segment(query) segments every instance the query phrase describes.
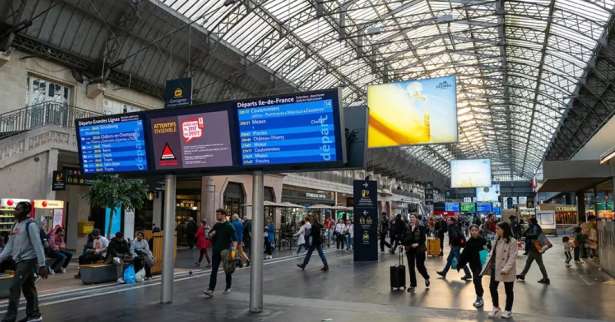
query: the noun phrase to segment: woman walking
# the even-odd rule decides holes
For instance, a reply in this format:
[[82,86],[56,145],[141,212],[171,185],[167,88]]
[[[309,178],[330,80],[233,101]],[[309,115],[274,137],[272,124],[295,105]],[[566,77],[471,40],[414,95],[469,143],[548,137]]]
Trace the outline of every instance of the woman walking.
[[[491,252],[490,260],[484,272],[491,274],[490,287],[489,285],[492,300],[493,308],[488,317],[494,318],[501,313],[501,318],[508,319],[512,317],[512,309],[514,298],[514,293],[513,289],[514,285],[516,272],[517,242],[513,237],[510,225],[506,222],[499,222],[496,227],[496,240]],[[500,282],[504,283],[506,298],[504,313],[500,311],[498,288]]]
[[482,266],[480,256],[480,252],[487,249],[487,242],[480,234],[480,227],[474,224],[469,227],[470,237],[460,256],[457,268],[458,270],[468,264],[469,264],[472,274],[472,279],[474,284],[475,292],[477,297],[475,302],[473,303],[474,307],[479,308],[483,306],[484,304],[483,298],[484,292],[482,285],[482,275],[481,277]]
[[417,219],[414,215],[410,215],[409,230],[405,236],[403,243],[406,248],[406,253],[408,261],[410,280],[410,288],[408,288],[408,292],[414,291],[417,286],[416,271],[417,270],[425,280],[425,285],[428,290],[430,286],[429,276],[425,267],[426,251],[426,228],[418,223]]
[[199,258],[197,263],[195,263],[195,266],[199,267],[204,257],[206,258],[208,264],[207,265],[209,268],[211,265],[211,261],[207,249],[211,247],[211,241],[207,238],[210,228],[207,224],[207,220],[203,219],[197,231],[195,236],[196,240],[196,245],[200,252]]
[[297,239],[297,250],[296,254],[298,257],[301,252],[301,251],[306,249],[305,243],[306,231],[306,223],[303,219],[300,223],[300,227],[299,229],[294,235]]

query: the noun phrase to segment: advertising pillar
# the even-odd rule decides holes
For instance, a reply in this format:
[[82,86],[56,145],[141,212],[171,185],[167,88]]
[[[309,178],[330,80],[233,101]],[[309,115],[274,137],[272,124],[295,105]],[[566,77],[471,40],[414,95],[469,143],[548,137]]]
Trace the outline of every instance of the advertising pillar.
[[378,241],[377,237],[378,217],[377,181],[355,180],[353,183],[354,207],[354,239],[353,254],[354,261],[378,261]]

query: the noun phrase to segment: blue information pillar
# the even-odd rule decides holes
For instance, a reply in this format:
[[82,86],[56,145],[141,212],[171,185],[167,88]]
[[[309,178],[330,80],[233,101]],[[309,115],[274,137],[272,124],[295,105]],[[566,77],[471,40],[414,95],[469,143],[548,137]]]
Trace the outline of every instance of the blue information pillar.
[[353,248],[355,261],[374,261],[378,260],[378,240],[377,231],[378,227],[377,186],[377,182],[373,181],[355,180],[353,184],[354,204],[354,243]]

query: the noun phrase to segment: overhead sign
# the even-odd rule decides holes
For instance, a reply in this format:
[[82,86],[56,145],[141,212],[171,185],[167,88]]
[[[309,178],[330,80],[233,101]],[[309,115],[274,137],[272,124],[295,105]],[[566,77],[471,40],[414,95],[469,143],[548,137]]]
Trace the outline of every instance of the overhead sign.
[[240,101],[236,102],[239,127],[239,135],[241,147],[240,159],[243,166],[292,165],[324,163],[339,163],[344,161],[342,150],[342,136],[340,124],[339,100],[337,91],[331,91],[272,98]]
[[488,202],[480,202],[478,203],[477,204],[477,212],[482,213],[489,213],[493,211],[493,208],[492,203]]
[[493,184],[489,187],[482,187],[476,188],[476,191],[477,201],[481,202],[494,201],[494,202],[499,200],[500,192],[500,184]]
[[473,202],[465,202],[461,204],[461,212],[464,213],[475,213],[476,211],[476,204]]
[[228,111],[224,110],[194,113],[185,113],[191,110],[185,110],[179,114],[163,117],[154,117],[150,120],[154,160],[153,164],[156,170],[202,168],[229,167],[233,166],[233,159]]
[[415,80],[379,85],[372,85],[368,87],[369,128],[368,135],[368,146],[371,148],[388,147],[404,145],[444,143],[450,143],[458,141],[458,131],[456,97],[456,76],[451,76],[429,79]]
[[82,168],[85,174],[143,172],[148,171],[148,165],[144,127],[141,114],[130,114],[128,115],[112,115],[91,119],[77,120],[77,136],[80,159]]
[[491,187],[491,161],[488,159],[475,159],[473,160],[453,160],[450,162],[451,172],[451,188],[464,188],[487,187]]
[[164,97],[165,99],[165,107],[169,108],[172,107],[186,106],[192,104],[192,78],[182,78],[180,79],[166,80],[165,93]]
[[445,205],[445,211],[448,212],[452,212],[459,213],[460,211],[460,204],[456,202],[446,202]]
[[378,260],[378,240],[377,236],[378,226],[378,218],[377,181],[355,180],[353,183],[353,198],[354,196],[353,223],[354,233],[353,256],[355,261],[374,261]]

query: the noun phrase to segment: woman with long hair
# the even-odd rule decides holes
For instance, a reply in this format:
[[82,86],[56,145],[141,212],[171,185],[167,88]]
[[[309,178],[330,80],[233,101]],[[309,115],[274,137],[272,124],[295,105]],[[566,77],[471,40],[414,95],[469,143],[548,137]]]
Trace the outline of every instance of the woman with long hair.
[[[516,240],[512,236],[511,226],[506,222],[499,222],[496,227],[496,240],[494,246],[492,247],[490,259],[484,272],[491,275],[491,279],[489,287],[492,300],[493,308],[489,315],[490,318],[494,318],[501,313],[501,318],[508,319],[512,317],[512,309],[514,298],[514,293],[513,289],[516,275],[516,260],[518,248]],[[500,282],[504,283],[506,296],[505,309],[501,312],[499,301],[498,287]]]
[[208,267],[211,266],[211,261],[210,257],[208,253],[208,249],[211,248],[212,243],[208,237],[208,232],[209,234],[210,227],[205,219],[203,219],[195,234],[196,245],[199,250],[199,258],[195,265],[195,266],[199,267],[204,257],[206,258]]

